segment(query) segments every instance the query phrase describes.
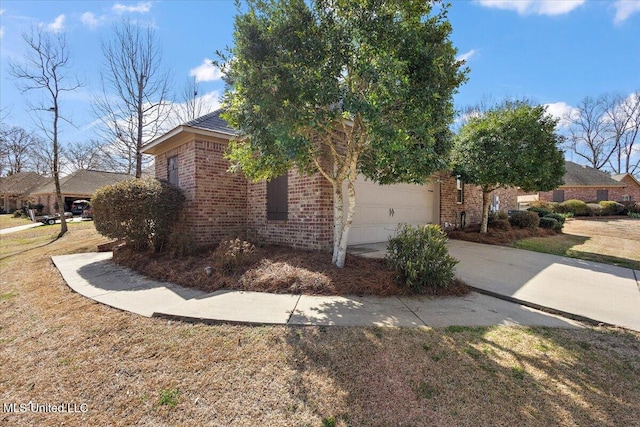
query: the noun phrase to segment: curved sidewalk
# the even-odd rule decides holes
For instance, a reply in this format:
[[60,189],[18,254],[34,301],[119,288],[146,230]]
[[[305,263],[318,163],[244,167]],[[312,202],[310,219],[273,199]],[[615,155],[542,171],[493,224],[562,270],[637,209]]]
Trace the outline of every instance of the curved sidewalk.
[[225,322],[255,324],[366,326],[397,326],[412,327],[421,326],[440,327],[452,325],[469,326],[514,325],[528,325],[558,327],[582,327],[579,322],[533,309],[522,305],[474,292],[464,297],[437,298],[425,297],[333,297],[234,291],[220,291],[209,293],[148,279],[127,269],[116,265],[111,261],[112,253],[87,253],[52,257],[53,261],[70,287],[77,292],[100,303],[149,317],[164,317],[207,322]]

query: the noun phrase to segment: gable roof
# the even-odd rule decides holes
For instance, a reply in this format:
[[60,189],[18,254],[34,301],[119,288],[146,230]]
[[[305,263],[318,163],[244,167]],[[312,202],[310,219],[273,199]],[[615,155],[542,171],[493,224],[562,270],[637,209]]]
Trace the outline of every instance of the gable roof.
[[565,161],[565,167],[566,171],[564,177],[564,184],[560,187],[572,187],[576,186],[581,187],[592,187],[596,186],[607,187],[624,187],[624,184],[612,178],[608,173],[586,166],[580,165],[570,161]]
[[230,127],[226,121],[219,115],[225,111],[222,109],[218,109],[218,110],[195,119],[188,122],[182,126],[196,128],[214,131],[230,135],[235,135],[236,131]]
[[[67,194],[92,195],[98,188],[125,180],[134,178],[134,176],[128,174],[112,172],[80,169],[71,174],[64,177],[60,178],[60,182],[61,192]],[[47,183],[38,187],[31,191],[31,194],[50,194],[55,193],[55,184],[52,178]]]
[[166,133],[145,144],[142,148],[143,153],[156,155],[158,152],[158,147],[167,141],[185,132],[209,136],[218,137],[227,140],[236,135],[236,131],[230,127],[226,121],[220,116],[224,111],[224,109],[219,109],[215,111],[180,125]]
[[620,174],[612,175],[613,179],[619,182],[623,182],[623,181],[626,177],[630,178],[626,181],[628,182],[630,181],[632,182],[639,187],[640,187],[640,183],[632,174],[628,173],[623,173],[625,174]]
[[0,179],[0,194],[11,195],[17,196],[27,194],[33,189],[45,183],[49,179],[34,172],[19,172]]

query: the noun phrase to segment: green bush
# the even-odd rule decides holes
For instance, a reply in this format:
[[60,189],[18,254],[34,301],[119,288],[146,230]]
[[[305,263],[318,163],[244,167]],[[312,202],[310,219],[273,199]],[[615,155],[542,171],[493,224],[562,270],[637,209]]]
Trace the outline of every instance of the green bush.
[[623,204],[613,201],[601,201],[598,203],[602,208],[602,215],[620,215],[624,212],[625,208]]
[[530,203],[530,206],[533,207],[538,208],[542,208],[552,212],[554,212],[559,203],[555,202],[554,202],[542,200],[537,200],[539,201],[534,201]]
[[628,217],[633,218],[640,218],[640,213],[636,212],[631,212],[630,210],[627,214]]
[[640,202],[626,202],[626,208],[628,213],[640,214]]
[[124,181],[98,189],[92,199],[93,215],[96,228],[102,235],[115,239],[124,239],[137,250],[151,248],[156,251],[160,251],[166,248],[172,228],[177,221],[185,198],[182,190],[164,181],[150,178],[143,178]]
[[510,224],[514,227],[534,229],[538,227],[540,222],[540,218],[536,212],[528,211],[514,211],[509,219]]
[[597,203],[586,203],[587,206],[589,214],[593,216],[601,216],[603,211],[602,206]]
[[555,219],[551,217],[544,217],[540,218],[540,227],[554,230],[559,231],[562,229],[562,224],[558,221]]
[[590,214],[587,204],[583,201],[575,199],[570,199],[559,204],[556,210],[559,213],[571,213],[575,216],[586,216]]
[[562,215],[557,213],[551,213],[544,216],[546,218],[552,218],[559,222],[560,224],[564,224],[565,220],[565,216]]
[[508,220],[508,213],[505,211],[499,211],[497,212],[489,212],[488,219],[488,225],[492,225],[495,221],[499,221]]
[[537,213],[540,218],[544,217],[552,213],[552,210],[541,207],[534,207],[536,206],[528,208],[528,212],[529,211]]
[[458,261],[448,254],[448,250],[446,246],[447,238],[438,225],[429,225],[422,227],[415,227],[404,223],[398,229],[396,236],[389,239],[387,261],[390,267],[397,271],[396,279],[400,284],[408,286],[413,292],[420,293],[441,288],[446,288],[454,279],[454,269]]

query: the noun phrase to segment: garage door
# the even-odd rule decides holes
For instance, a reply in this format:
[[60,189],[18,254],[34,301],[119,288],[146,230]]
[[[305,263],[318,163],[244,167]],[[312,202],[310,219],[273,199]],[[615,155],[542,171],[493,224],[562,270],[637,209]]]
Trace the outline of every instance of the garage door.
[[[407,184],[379,185],[360,176],[356,179],[356,210],[348,241],[350,245],[380,242],[386,241],[396,230],[399,223],[407,223],[415,225],[421,225],[438,222],[439,200],[438,185],[433,183],[422,185]],[[347,203],[345,183],[345,205]]]

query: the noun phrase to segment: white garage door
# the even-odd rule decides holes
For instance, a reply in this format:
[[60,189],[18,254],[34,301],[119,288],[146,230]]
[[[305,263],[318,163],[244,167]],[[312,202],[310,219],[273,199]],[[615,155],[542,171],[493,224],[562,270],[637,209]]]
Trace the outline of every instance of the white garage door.
[[[350,245],[380,242],[386,241],[396,230],[399,223],[406,223],[417,225],[422,225],[438,222],[439,200],[438,185],[434,183],[422,185],[407,184],[379,185],[366,179],[360,175],[356,181],[356,209],[348,241]],[[345,206],[347,202],[345,183]]]

